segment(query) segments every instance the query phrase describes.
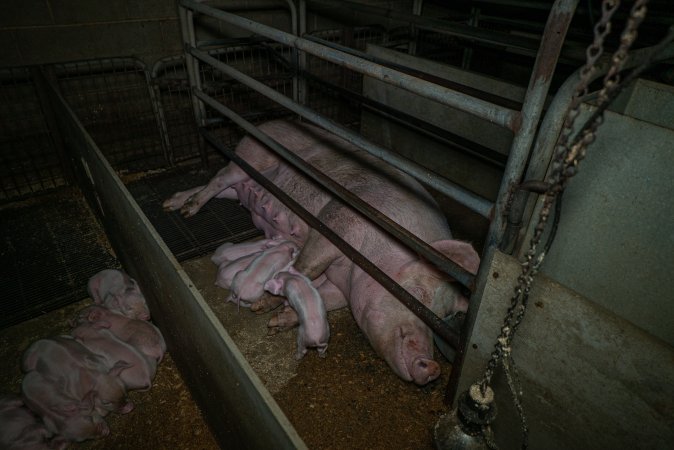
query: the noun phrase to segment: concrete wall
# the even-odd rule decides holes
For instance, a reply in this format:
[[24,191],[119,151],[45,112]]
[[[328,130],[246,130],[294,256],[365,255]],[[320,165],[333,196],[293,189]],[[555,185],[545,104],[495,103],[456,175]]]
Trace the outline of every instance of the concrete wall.
[[155,60],[160,56],[180,53],[180,34],[175,0],[156,0],[139,2],[130,0],[83,0],[77,1],[55,0],[0,1],[0,63],[3,67],[121,56],[135,56],[146,62]]
[[[124,0],[26,0],[24,1],[0,1],[0,67],[8,67],[113,57],[136,57],[149,65],[162,57],[181,54],[182,45],[176,0],[148,0],[142,1]],[[290,16],[285,2],[279,0],[273,9],[249,12],[244,16],[290,32]],[[246,36],[243,32],[210,20],[201,20],[198,39]],[[218,4],[230,6],[235,3],[240,7],[256,2],[229,2],[223,0]]]

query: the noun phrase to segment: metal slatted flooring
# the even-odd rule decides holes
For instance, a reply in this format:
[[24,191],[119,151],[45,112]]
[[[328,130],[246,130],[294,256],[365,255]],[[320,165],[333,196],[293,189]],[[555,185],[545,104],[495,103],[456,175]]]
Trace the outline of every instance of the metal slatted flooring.
[[191,170],[183,169],[144,178],[127,184],[127,188],[176,258],[181,261],[206,254],[212,251],[224,242],[241,242],[263,234],[253,226],[249,212],[239,205],[238,201],[221,199],[211,199],[194,217],[184,218],[177,212],[167,212],[162,209],[161,203],[175,192],[186,190],[196,186],[206,184],[214,173],[195,169]]
[[89,278],[97,272],[105,268],[119,268],[119,264],[111,252],[107,238],[79,190],[72,188],[64,188],[55,192],[35,197],[27,201],[4,206],[0,213],[0,232],[2,236],[0,243],[0,306],[0,328],[4,328],[78,301],[87,297],[86,286]]

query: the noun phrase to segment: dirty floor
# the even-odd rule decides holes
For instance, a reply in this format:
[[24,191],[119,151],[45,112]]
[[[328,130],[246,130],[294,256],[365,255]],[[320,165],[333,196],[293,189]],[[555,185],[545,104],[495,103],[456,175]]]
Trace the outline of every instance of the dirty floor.
[[[257,315],[246,309],[237,310],[235,304],[223,302],[227,292],[213,285],[216,269],[207,256],[185,262],[183,266],[252,366],[310,449],[432,449],[431,430],[440,415],[446,411],[442,400],[451,367],[447,361],[436,352],[443,369],[442,378],[422,388],[399,379],[373,351],[355,323],[348,308],[330,313],[331,339],[326,359],[318,358],[316,352],[311,352],[299,362],[293,360],[296,330],[267,337],[266,324],[272,313]],[[104,439],[73,444],[72,448],[95,449],[214,449],[218,447],[172,360],[169,353],[159,368],[151,391],[130,393],[136,409],[125,416],[114,415],[107,417],[112,434]],[[4,330],[0,331],[0,357],[5,363],[0,371],[0,393],[19,393],[21,379],[19,363],[22,352],[34,341],[40,338],[68,332],[67,320],[77,311],[90,303],[86,300]]]

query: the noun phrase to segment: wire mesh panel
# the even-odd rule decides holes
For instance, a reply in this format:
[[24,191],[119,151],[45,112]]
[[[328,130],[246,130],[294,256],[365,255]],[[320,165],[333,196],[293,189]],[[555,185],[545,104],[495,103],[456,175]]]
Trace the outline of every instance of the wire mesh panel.
[[148,83],[149,76],[139,61],[126,58],[119,59],[93,60],[56,66],[59,85],[64,96],[108,160],[116,169],[141,170],[164,167],[167,163],[159,131],[158,123]]
[[39,99],[28,68],[10,68],[0,70],[0,201],[7,201],[58,187],[67,184],[64,176],[63,165],[58,153],[55,148],[40,105]]
[[[293,73],[291,65],[292,53],[290,48],[274,43],[254,39],[250,39],[224,48],[210,50],[209,55],[290,98],[293,96]],[[200,67],[203,90],[208,94],[251,122],[256,123],[291,114],[272,100],[206,64],[202,64]],[[240,140],[243,135],[238,127],[230,125],[226,119],[223,123],[222,115],[207,107],[207,120],[225,145],[232,147]]]

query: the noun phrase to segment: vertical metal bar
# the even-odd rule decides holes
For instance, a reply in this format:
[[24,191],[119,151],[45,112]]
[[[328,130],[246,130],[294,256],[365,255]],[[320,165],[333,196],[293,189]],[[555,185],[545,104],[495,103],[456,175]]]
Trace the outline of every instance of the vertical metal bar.
[[149,71],[144,70],[145,77],[152,106],[158,129],[163,153],[166,164],[170,167],[174,167],[174,157],[168,133],[163,105],[161,99],[161,93],[158,85],[154,81],[156,80],[151,75]]
[[[506,207],[511,193],[520,181],[530,150],[552,77],[568,28],[579,0],[556,0],[550,12],[522,108],[520,128],[516,132],[500,188],[482,259],[500,245],[504,231]],[[453,403],[462,369],[462,364],[468,339],[472,332],[481,302],[480,296],[472,296],[461,334],[461,338],[454,365],[447,387],[445,399],[448,403]],[[489,268],[482,265],[477,275],[476,286],[483,286],[489,274]]]
[[[297,8],[293,0],[286,0],[290,10],[291,18],[291,30],[293,35],[297,36],[301,35],[300,34],[298,19],[298,13]],[[295,102],[298,102],[299,96],[299,76],[297,70],[293,75],[293,95],[292,97]],[[292,54],[293,68],[297,68],[299,64],[299,51],[296,47],[291,49]]]
[[[299,37],[304,36],[307,32],[307,19],[306,0],[299,0]],[[297,102],[301,105],[306,105],[307,87],[307,81],[305,77],[300,77],[298,87],[298,97]],[[299,54],[298,69],[302,74],[306,71],[307,63],[306,54],[303,50],[298,50]]]
[[486,241],[486,246],[500,245],[505,225],[505,209],[511,194],[520,181],[530,153],[534,136],[541,114],[564,39],[573,16],[578,0],[556,0],[550,13],[548,19],[522,108],[519,126],[516,130],[505,170],[496,204],[495,213]]
[[[195,47],[196,43],[193,20],[193,12],[182,6],[179,6],[179,13],[183,43],[186,49],[190,47]],[[185,49],[185,61],[190,87],[194,87],[201,88],[201,81],[198,64],[193,56]],[[190,89],[189,94],[191,98],[197,128],[204,126],[205,122],[205,110],[204,106],[198,98],[192,94]],[[205,142],[202,136],[198,134],[198,142],[199,152],[203,166],[207,167],[208,163]]]
[[[408,53],[411,55],[416,55],[419,34],[419,30],[415,26],[414,24],[410,24],[410,40],[408,48]],[[423,5],[423,0],[414,0],[412,8],[412,14],[415,16],[421,16]]]
[[[464,49],[462,61],[462,69],[469,70],[472,58],[473,52],[473,47],[468,47]],[[476,7],[471,7],[471,13],[468,25],[475,27],[479,26],[478,25],[480,13],[480,9]]]
[[[60,168],[68,185],[72,184],[75,179],[70,164],[67,164],[67,155],[65,150],[65,146],[62,134],[55,116],[55,113],[49,100],[47,91],[48,87],[45,82],[45,79],[49,79],[54,85],[56,78],[53,66],[46,67],[33,67],[30,69],[32,78],[43,115],[47,126],[47,130],[57,154]],[[52,176],[53,187],[56,187],[56,182]]]

